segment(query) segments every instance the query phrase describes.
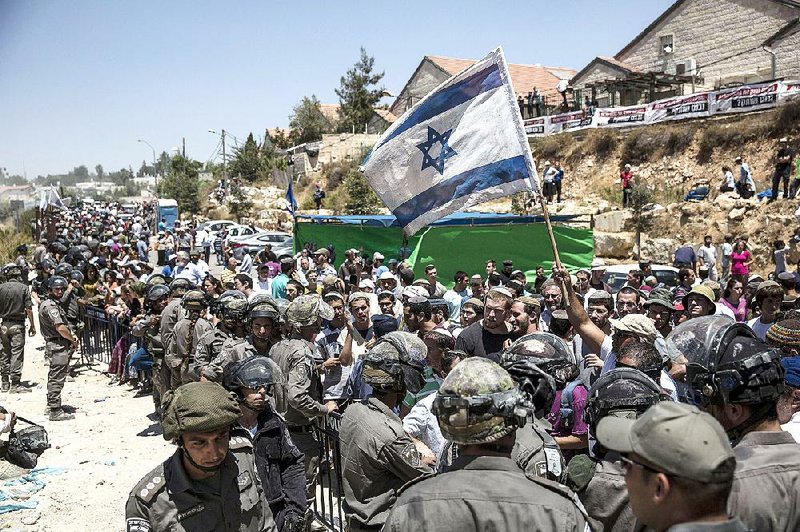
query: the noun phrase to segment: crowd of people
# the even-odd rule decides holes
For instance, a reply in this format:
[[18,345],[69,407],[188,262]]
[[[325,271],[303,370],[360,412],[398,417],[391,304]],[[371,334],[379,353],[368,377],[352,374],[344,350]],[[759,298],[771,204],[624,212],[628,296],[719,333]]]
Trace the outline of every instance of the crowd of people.
[[[342,502],[349,530],[632,530],[636,529],[799,530],[800,465],[800,312],[796,308],[799,273],[787,271],[788,247],[776,241],[774,280],[753,275],[747,236],[727,237],[719,249],[709,235],[698,247],[688,243],[676,250],[677,286],[662,284],[649,261],[641,261],[618,290],[606,283],[606,265],[600,258],[574,271],[489,259],[481,272],[455,271],[447,289],[434,263],[421,265],[421,277],[402,259],[352,248],[338,261],[335,247],[309,247],[277,257],[268,246],[254,256],[242,248],[220,250],[212,269],[205,248],[214,239],[195,224],[178,225],[163,267],[150,258],[168,235],[164,227],[151,233],[144,210],[124,222],[107,210],[84,208],[63,213],[56,234],[5,267],[0,292],[3,346],[1,370],[4,392],[30,391],[21,379],[25,334],[36,334],[32,311],[36,303],[49,366],[47,397],[49,419],[66,422],[73,416],[62,408],[61,397],[73,354],[80,348],[85,307],[98,307],[131,332],[117,339],[108,377],[137,383],[140,393],[151,393],[164,438],[177,444],[175,452],[132,489],[125,511],[127,530],[307,530],[316,526],[311,508],[322,467],[340,468]],[[340,458],[331,461],[314,428],[332,418],[339,422]],[[0,430],[13,424],[14,414],[0,416]],[[530,280],[521,266],[536,271]]]

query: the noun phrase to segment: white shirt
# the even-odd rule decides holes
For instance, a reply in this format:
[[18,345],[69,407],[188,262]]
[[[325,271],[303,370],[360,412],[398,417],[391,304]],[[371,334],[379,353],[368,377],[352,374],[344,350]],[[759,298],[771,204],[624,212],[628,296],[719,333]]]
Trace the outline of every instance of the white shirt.
[[730,262],[730,257],[732,253],[733,249],[731,244],[727,242],[722,244],[722,264],[727,266]]
[[440,454],[445,443],[445,439],[442,434],[436,417],[432,413],[432,405],[437,393],[432,393],[419,401],[412,407],[410,411],[403,420],[403,429],[412,437],[418,439],[431,449],[438,460]]
[[791,434],[796,442],[800,443],[800,412],[797,412],[792,415],[792,417],[788,423],[781,425],[782,430]]
[[724,315],[729,317],[735,320],[736,318],[733,312],[730,308],[725,305],[721,303],[715,303],[716,310],[715,315]]
[[711,268],[716,266],[716,259],[717,253],[716,249],[713,245],[708,247],[702,245],[698,248],[697,253],[698,257],[703,259],[703,263]]
[[765,341],[765,336],[768,329],[772,326],[774,322],[764,323],[761,322],[761,318],[757,317],[747,322],[747,325],[754,331],[756,335],[760,340]]

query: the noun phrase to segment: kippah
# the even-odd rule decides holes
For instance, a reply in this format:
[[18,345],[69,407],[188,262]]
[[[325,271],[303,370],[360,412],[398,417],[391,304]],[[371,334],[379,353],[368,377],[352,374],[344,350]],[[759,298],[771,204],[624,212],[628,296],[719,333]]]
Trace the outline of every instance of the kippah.
[[800,388],[800,356],[792,356],[790,357],[784,357],[780,359],[781,364],[785,370],[785,375],[784,380],[787,385],[794,388]]
[[767,330],[766,337],[768,343],[781,347],[785,346],[800,347],[800,320],[790,319],[775,323]]

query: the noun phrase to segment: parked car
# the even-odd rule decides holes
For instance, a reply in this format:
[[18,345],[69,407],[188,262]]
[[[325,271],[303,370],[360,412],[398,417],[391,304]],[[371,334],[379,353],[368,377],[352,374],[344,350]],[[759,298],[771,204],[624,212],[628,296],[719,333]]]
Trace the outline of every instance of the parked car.
[[271,244],[276,254],[281,254],[275,251],[278,245],[282,245],[288,240],[292,240],[292,235],[287,233],[279,232],[261,232],[255,234],[229,239],[228,244],[233,250],[239,247],[247,247],[250,253],[256,253],[267,246],[267,244]]
[[272,250],[279,258],[283,255],[287,255],[294,256],[294,245],[293,238],[290,238],[278,244],[273,244]]
[[234,241],[245,240],[254,235],[266,232],[265,230],[256,228],[249,226],[235,224],[227,227],[228,235],[225,242],[230,247]]
[[200,224],[197,229],[204,229],[209,232],[212,239],[215,238],[217,233],[226,227],[230,227],[238,225],[234,222],[230,220],[210,220]]
[[[629,264],[612,265],[608,266],[602,279],[617,292],[626,282],[628,272],[639,268],[638,262]],[[654,274],[659,283],[662,283],[669,287],[677,286],[678,282],[678,269],[671,266],[653,264],[651,267]]]

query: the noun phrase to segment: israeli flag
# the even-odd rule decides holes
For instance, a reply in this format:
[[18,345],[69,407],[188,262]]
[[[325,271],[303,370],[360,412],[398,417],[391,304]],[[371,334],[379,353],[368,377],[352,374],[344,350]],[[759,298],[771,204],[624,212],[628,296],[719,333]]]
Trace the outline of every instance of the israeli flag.
[[378,141],[362,167],[365,177],[380,198],[395,216],[407,235],[411,235],[428,224],[453,212],[496,198],[538,189],[536,173],[502,49],[498,48],[483,59],[439,86],[397,120]]

